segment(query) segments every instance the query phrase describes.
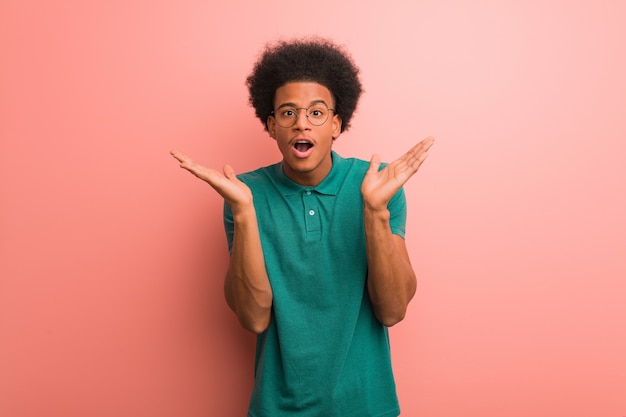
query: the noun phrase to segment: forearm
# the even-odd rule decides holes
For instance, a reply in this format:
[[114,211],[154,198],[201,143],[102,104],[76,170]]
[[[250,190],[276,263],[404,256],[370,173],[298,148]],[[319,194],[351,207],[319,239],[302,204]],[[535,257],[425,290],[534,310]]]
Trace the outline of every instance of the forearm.
[[367,286],[369,295],[376,316],[380,322],[387,326],[391,326],[401,321],[404,317],[409,303],[415,293],[416,285],[415,274],[410,263],[409,257],[402,237],[392,234],[389,223],[389,212],[385,210],[373,210],[366,206],[364,210],[364,219],[368,265],[368,271]]
[[226,275],[224,288],[227,302],[231,309],[235,312],[244,328],[258,334],[265,330],[269,324],[271,318],[272,292],[266,270],[260,239],[256,214],[253,207],[234,215],[235,229],[232,246],[229,268]]

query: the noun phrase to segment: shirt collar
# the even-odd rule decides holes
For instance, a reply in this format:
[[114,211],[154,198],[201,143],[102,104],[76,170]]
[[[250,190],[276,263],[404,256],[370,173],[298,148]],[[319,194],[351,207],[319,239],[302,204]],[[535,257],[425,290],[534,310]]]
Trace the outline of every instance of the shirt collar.
[[284,173],[283,164],[282,162],[275,165],[274,170],[281,192],[285,195],[290,195],[299,193],[305,191],[314,191],[321,194],[332,195],[336,195],[342,182],[346,168],[345,159],[340,156],[336,152],[331,150],[332,166],[328,175],[315,187],[307,186],[303,186],[293,181]]

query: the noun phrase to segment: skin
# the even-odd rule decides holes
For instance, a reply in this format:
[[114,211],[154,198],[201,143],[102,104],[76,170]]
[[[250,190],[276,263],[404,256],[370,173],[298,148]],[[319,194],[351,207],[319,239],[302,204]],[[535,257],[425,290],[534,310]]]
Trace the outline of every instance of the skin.
[[[404,239],[391,233],[389,223],[390,214],[386,207],[391,197],[418,171],[435,139],[427,138],[418,143],[405,154],[379,171],[381,156],[373,155],[361,186],[361,191],[364,201],[364,220],[368,266],[367,288],[377,319],[386,326],[392,326],[404,318],[409,303],[415,293],[416,277],[410,262]],[[231,165],[225,165],[222,172],[199,165],[188,157],[173,150],[172,155],[180,162],[180,166],[206,182],[224,198],[232,210],[236,227],[229,267],[225,279],[224,287],[227,303],[236,314],[244,328],[258,334],[262,332],[270,325],[273,294],[265,268],[256,215],[251,191],[245,184],[237,179]],[[340,135],[341,117],[332,112],[325,124],[318,126],[310,125],[303,110],[299,110],[298,119],[292,127],[286,128],[279,126],[271,115],[268,119],[268,132],[275,141],[283,157],[283,164],[286,175],[294,181],[305,186],[316,186],[326,177],[332,167],[331,149],[334,141]],[[312,102],[323,101],[329,107],[335,107],[332,95],[326,87],[312,82],[292,82],[278,88],[275,97],[275,110],[287,104],[297,108],[307,108]],[[294,150],[295,141],[306,141],[314,145],[306,154]]]
[[[283,165],[286,175],[295,182],[307,186],[316,186],[325,178],[332,168],[331,149],[334,141],[340,134],[341,118],[332,111],[329,119],[322,126],[315,126],[309,123],[305,114],[305,110],[299,110],[298,117],[294,126],[288,128],[284,128],[278,125],[272,115],[268,119],[268,132],[275,141],[283,157]],[[305,108],[316,102],[322,102],[330,108],[334,108],[334,101],[330,92],[327,88],[317,83],[307,82],[299,82],[297,83],[288,83],[276,90],[274,106],[277,111],[287,106],[299,108]],[[305,158],[300,158],[294,150],[294,143],[300,140],[310,142],[313,146],[309,155]]]

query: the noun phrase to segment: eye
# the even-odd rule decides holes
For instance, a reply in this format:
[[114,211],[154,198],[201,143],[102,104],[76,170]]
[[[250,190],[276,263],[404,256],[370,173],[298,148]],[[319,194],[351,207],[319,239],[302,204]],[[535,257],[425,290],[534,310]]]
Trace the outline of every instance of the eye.
[[294,109],[287,109],[283,111],[282,114],[285,117],[294,117],[296,113]]
[[321,107],[314,107],[309,110],[309,116],[316,117],[314,118],[319,118],[324,117],[326,110],[325,108]]

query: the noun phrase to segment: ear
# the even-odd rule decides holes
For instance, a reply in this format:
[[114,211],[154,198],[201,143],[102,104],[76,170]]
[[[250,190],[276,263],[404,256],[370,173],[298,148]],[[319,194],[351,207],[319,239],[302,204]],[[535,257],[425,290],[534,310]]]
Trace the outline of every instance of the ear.
[[332,135],[333,139],[337,139],[340,136],[341,132],[342,120],[340,116],[336,114],[334,114],[332,120]]
[[276,126],[276,122],[273,116],[271,114],[267,119],[267,129],[269,134],[271,138],[276,139],[275,132]]

